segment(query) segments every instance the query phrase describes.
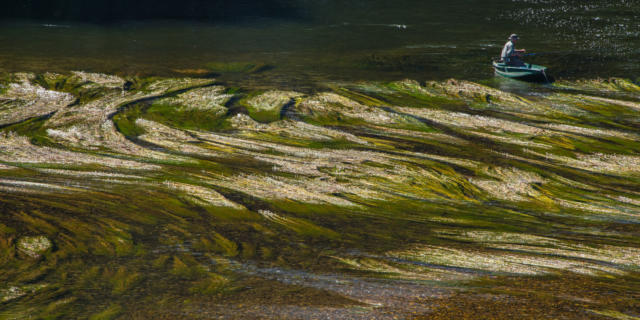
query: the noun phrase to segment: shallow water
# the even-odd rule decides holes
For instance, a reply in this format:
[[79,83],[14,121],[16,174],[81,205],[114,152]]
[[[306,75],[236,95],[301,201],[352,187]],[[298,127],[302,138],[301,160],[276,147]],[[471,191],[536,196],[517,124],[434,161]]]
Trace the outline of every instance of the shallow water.
[[[640,115],[640,88],[637,81],[639,5],[632,1],[506,1],[490,6],[478,1],[419,2],[327,1],[315,3],[300,2],[299,16],[213,23],[180,21],[121,22],[104,25],[54,21],[3,21],[1,26],[0,79],[0,319],[179,319],[399,319],[627,319],[640,316]],[[564,51],[569,43],[579,50],[539,56],[531,60],[549,66],[558,81],[551,84],[531,84],[494,77],[487,62],[499,51],[505,36],[514,31],[522,35],[522,46],[541,51]]]
[[505,90],[463,80],[435,81],[365,82],[334,84],[313,94],[226,87],[213,79],[129,78],[87,73],[58,74],[9,74],[2,84],[0,167],[1,210],[0,315],[7,318],[247,318],[450,318],[459,313],[470,319],[495,315],[505,319],[524,314],[532,318],[598,318],[603,315],[634,316],[638,311],[638,274],[640,251],[638,223],[640,217],[638,135],[640,87],[626,80],[559,81],[531,92],[510,81],[492,84]]

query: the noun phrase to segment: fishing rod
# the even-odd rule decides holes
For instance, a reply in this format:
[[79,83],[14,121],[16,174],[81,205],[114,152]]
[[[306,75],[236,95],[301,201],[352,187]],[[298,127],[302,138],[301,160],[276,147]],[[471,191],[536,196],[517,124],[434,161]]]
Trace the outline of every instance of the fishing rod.
[[[527,57],[544,55],[557,54],[562,54],[574,52],[576,51],[550,51],[548,52],[544,52],[528,53],[518,54],[519,57]],[[498,57],[496,58],[494,58],[494,60],[496,59],[500,60],[502,58]]]
[[[576,50],[568,51],[570,50],[566,50],[564,51],[548,51],[544,52],[528,53],[524,53],[517,55],[520,57],[529,57],[547,55],[570,54],[572,53],[574,54],[587,52],[587,50],[582,50],[578,51]],[[503,59],[500,57],[496,57],[492,58],[494,61],[500,61]]]
[[529,53],[521,54],[520,56],[526,57],[527,56],[532,56],[545,55],[552,54],[567,53],[565,52],[559,52],[555,51],[557,52],[545,52]]
[[521,54],[521,56],[534,56],[543,55],[560,54],[564,54],[577,53],[586,52],[586,50],[580,50],[582,51],[574,50],[567,50],[563,51],[549,51],[545,52],[527,53]]
[[[526,53],[520,54],[517,56],[522,57],[528,57],[545,55],[560,54],[576,53],[576,51],[548,51],[550,52],[546,52]],[[495,57],[492,59],[497,60],[501,60],[501,58],[499,57]]]

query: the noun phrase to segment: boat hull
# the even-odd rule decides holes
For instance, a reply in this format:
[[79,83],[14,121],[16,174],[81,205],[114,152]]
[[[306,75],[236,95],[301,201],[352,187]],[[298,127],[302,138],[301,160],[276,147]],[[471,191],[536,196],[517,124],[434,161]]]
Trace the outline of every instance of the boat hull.
[[496,74],[502,77],[519,80],[533,82],[550,82],[546,74],[546,67],[541,66],[532,64],[526,64],[523,66],[509,66],[503,63],[493,62],[493,66]]

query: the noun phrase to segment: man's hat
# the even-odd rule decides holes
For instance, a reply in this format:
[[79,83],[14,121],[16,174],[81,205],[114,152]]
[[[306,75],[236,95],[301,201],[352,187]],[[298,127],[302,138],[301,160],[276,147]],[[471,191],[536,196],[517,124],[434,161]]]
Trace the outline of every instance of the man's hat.
[[509,38],[510,40],[513,39],[519,39],[518,35],[516,34],[511,34]]

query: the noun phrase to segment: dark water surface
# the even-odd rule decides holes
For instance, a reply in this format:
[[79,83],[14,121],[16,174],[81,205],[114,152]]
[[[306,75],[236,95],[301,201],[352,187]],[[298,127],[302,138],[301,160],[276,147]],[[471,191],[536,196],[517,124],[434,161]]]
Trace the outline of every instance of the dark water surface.
[[0,68],[6,71],[59,71],[80,70],[125,74],[174,75],[178,73],[205,73],[207,64],[250,63],[268,66],[267,71],[242,79],[293,86],[317,80],[392,80],[400,78],[428,79],[459,78],[476,80],[491,77],[490,59],[498,54],[508,35],[515,32],[521,35],[520,45],[532,52],[553,52],[547,55],[531,58],[531,62],[548,65],[553,75],[560,78],[587,78],[621,76],[635,79],[638,75],[640,56],[640,2],[602,0],[585,2],[568,0],[550,1],[517,0],[513,1],[400,1],[323,1],[319,2],[303,1],[295,4],[301,15],[292,18],[246,17],[247,12],[236,12],[243,19],[225,22],[145,20],[141,22],[122,21],[105,24],[88,24],[43,20],[4,21],[0,26]]

